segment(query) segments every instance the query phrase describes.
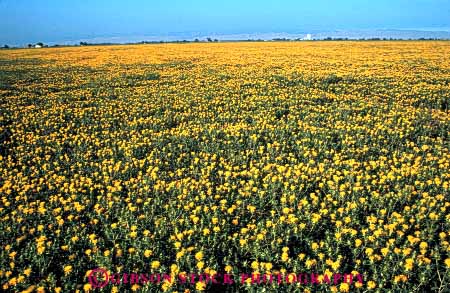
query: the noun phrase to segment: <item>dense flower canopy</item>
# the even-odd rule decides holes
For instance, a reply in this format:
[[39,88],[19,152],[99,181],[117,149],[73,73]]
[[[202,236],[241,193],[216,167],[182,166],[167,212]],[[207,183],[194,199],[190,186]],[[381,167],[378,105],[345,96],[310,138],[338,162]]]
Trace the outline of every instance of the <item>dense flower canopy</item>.
[[[314,272],[318,274],[351,273],[364,275],[363,284],[284,285],[301,292],[362,290],[425,291],[448,285],[450,268],[450,144],[449,140],[450,46],[448,42],[397,42],[289,42],[144,45],[77,47],[0,51],[0,229],[0,287],[12,291],[67,292],[92,290],[86,276],[96,267],[106,268],[112,273],[125,271],[179,273],[238,273]],[[199,282],[193,285],[165,281],[159,284],[109,285],[105,289],[114,292],[147,289],[180,292],[210,289],[212,285]],[[237,283],[227,287],[236,291],[250,285]],[[260,290],[271,285],[259,285],[254,288]]]

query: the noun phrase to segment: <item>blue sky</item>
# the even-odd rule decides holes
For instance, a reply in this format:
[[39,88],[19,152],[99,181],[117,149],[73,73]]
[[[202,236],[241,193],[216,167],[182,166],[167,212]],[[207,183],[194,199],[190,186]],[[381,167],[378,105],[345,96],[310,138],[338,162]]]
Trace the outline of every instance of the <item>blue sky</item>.
[[369,29],[446,28],[450,28],[450,0],[316,0],[312,1],[284,0],[229,0],[225,1],[203,0],[182,1],[178,0],[130,0],[126,1],[108,0],[0,0],[0,44],[21,44],[37,42],[59,42],[100,37],[115,37],[158,35],[166,35],[178,32],[197,32],[207,34],[255,33],[266,32],[307,32],[312,30],[359,29]]

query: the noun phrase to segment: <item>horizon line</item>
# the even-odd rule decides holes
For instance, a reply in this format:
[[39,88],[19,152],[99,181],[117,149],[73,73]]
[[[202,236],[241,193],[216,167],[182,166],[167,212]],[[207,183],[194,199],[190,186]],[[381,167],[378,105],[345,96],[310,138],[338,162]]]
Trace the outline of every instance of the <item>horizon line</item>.
[[147,42],[149,43],[162,42],[192,42],[196,40],[219,39],[219,41],[243,41],[250,40],[254,41],[259,40],[269,41],[275,39],[298,39],[307,38],[317,40],[327,39],[331,38],[340,39],[346,38],[351,40],[380,38],[381,39],[402,39],[406,40],[423,39],[431,39],[446,40],[450,39],[450,27],[431,28],[384,28],[362,29],[338,29],[322,30],[316,29],[306,30],[302,30],[262,32],[238,32],[232,33],[184,31],[186,32],[170,32],[162,34],[155,33],[140,35],[109,35],[90,37],[56,40],[47,40],[20,42],[16,42],[12,44],[0,41],[0,47],[4,44],[16,47],[25,47],[29,44],[43,43],[52,46],[57,45],[68,46],[80,44],[82,42],[92,44],[127,44]]

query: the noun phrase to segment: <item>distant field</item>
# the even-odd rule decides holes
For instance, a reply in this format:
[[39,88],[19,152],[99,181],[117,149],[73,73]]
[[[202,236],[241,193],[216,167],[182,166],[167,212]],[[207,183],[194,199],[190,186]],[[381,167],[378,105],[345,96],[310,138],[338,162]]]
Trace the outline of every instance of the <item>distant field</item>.
[[[3,291],[48,292],[101,291],[88,281],[91,270],[100,267],[111,272],[163,273],[177,277],[181,273],[229,274],[235,277],[233,284],[183,283],[175,278],[158,283],[109,284],[101,290],[116,292],[135,290],[142,292],[191,292],[204,290],[214,292],[282,292],[366,292],[450,292],[450,286],[450,104],[450,41],[381,42],[294,42],[170,44],[0,50],[0,285]],[[251,279],[241,283],[241,275],[253,273],[272,275],[294,273],[317,274],[318,284],[285,281],[281,284],[251,284]],[[350,285],[341,278],[335,283],[331,276],[350,274],[355,278]],[[356,283],[358,273],[364,279]]]

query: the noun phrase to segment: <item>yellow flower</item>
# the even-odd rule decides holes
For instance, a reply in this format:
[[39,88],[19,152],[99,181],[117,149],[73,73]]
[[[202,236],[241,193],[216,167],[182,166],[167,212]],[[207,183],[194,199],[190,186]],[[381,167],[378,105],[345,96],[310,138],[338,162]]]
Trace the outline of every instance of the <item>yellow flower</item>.
[[151,266],[152,269],[158,269],[160,266],[160,262],[158,261],[152,261]]
[[400,274],[402,275],[399,275],[394,277],[394,281],[395,283],[402,282],[406,282],[407,280],[408,279],[406,275]]
[[197,282],[195,288],[196,286],[196,290],[200,291],[204,291],[206,288],[206,284],[203,282]]
[[259,264],[258,261],[254,261],[251,263],[251,267],[253,270],[257,270],[259,268]]
[[376,288],[376,283],[375,282],[371,280],[372,281],[368,281],[367,286],[369,289],[373,289]]
[[200,251],[195,254],[195,259],[199,261],[203,258],[204,255],[203,252]]
[[414,259],[410,258],[409,258],[405,260],[405,268],[407,271],[412,270],[412,269],[414,265]]
[[332,269],[335,271],[337,271],[339,269],[340,265],[340,261],[338,260],[334,262],[331,264]]
[[30,276],[30,275],[32,271],[32,269],[30,268],[28,268],[24,270],[24,275],[29,276]]
[[140,286],[138,284],[134,284],[131,286],[131,290],[134,291],[135,291],[139,290]]
[[197,266],[197,267],[200,271],[204,266],[204,262],[203,261],[199,261],[196,266]]
[[67,275],[71,273],[73,269],[71,265],[66,265],[68,266],[65,266],[63,270],[64,270],[64,274]]
[[165,292],[169,290],[171,288],[172,284],[168,282],[164,282],[161,287],[163,292]]
[[153,254],[152,250],[146,249],[144,252],[144,257],[148,258]]
[[351,287],[347,284],[349,283],[341,283],[339,287],[339,291],[342,292],[349,292],[350,288]]
[[429,245],[425,242],[421,242],[419,246],[421,248],[419,249],[426,250],[428,246]]
[[16,286],[18,281],[17,282],[17,278],[13,277],[15,278],[11,278],[8,283],[8,284],[12,286]]

